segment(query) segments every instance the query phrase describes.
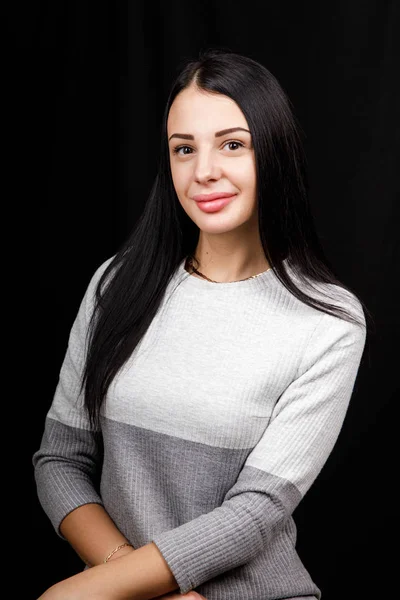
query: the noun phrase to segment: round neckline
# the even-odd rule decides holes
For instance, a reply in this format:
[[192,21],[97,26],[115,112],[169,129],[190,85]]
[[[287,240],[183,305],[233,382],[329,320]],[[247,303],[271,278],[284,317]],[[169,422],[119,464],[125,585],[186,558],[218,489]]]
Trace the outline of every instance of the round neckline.
[[178,274],[184,276],[185,281],[194,288],[206,290],[216,289],[225,290],[234,290],[235,292],[239,290],[258,289],[264,287],[265,282],[272,278],[274,276],[274,272],[272,268],[270,268],[254,277],[240,281],[224,282],[211,282],[205,279],[197,277],[185,270],[186,257],[184,257],[178,267]]

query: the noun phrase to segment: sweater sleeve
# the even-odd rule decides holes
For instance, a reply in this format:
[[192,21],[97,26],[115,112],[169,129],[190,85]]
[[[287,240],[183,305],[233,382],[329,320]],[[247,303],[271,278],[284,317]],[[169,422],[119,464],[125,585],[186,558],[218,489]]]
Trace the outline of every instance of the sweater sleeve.
[[227,492],[221,505],[213,510],[175,528],[156,535],[152,540],[157,546],[170,568],[183,594],[218,575],[248,562],[265,550],[276,532],[284,527],[287,520],[316,478],[332,450],[340,432],[354,387],[366,340],[365,318],[361,309],[364,327],[327,314],[320,319],[310,338],[295,377],[276,402],[270,421],[258,443],[250,452],[234,485]]
[[38,498],[57,533],[62,537],[59,527],[64,517],[75,508],[88,503],[103,503],[95,485],[98,478],[102,454],[101,434],[91,429],[83,404],[83,395],[79,393],[86,351],[86,339],[89,321],[93,308],[94,292],[100,276],[110,259],[99,267],[93,276],[86,290],[70,332],[65,356],[60,370],[58,382],[50,408],[46,416],[40,447],[32,457]]

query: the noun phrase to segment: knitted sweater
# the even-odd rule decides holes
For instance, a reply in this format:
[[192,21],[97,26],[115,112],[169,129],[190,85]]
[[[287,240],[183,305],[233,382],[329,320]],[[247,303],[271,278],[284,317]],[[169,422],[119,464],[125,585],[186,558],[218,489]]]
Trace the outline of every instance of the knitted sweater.
[[[42,443],[33,458],[39,501],[59,535],[60,521],[75,508],[88,503],[100,503],[135,548],[154,541],[175,577],[181,593],[194,589],[210,600],[264,600],[307,595],[322,596],[296,551],[296,528],[292,514],[326,462],[338,437],[353,390],[366,339],[365,328],[310,307],[291,294],[270,269],[255,278],[237,282],[213,283],[187,273],[182,260],[170,281],[157,314],[133,354],[112,383],[101,413],[101,436],[95,435],[88,423],[79,389],[85,351],[85,336],[93,305],[94,288],[109,260],[97,269],[89,284],[72,327],[55,394],[46,419]],[[339,287],[325,284],[336,305],[346,307],[365,322],[363,309],[355,296]]]

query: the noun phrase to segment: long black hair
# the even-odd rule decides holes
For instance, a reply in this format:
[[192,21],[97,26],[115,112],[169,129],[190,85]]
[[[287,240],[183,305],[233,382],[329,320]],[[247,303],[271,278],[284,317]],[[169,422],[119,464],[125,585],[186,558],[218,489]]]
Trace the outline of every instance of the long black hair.
[[[288,98],[276,78],[263,66],[256,61],[228,50],[211,48],[200,52],[197,58],[184,60],[169,93],[161,127],[161,146],[157,174],[142,213],[129,236],[103,272],[96,289],[94,308],[90,324],[86,359],[81,388],[84,392],[85,404],[91,423],[98,429],[101,404],[114,377],[130,356],[150,325],[162,301],[167,286],[182,259],[190,256],[196,264],[194,253],[200,231],[182,208],[176,195],[171,176],[167,135],[167,119],[172,102],[181,91],[194,82],[201,90],[226,95],[236,102],[248,122],[254,147],[256,165],[259,232],[266,259],[283,285],[301,301],[321,311],[365,325],[343,307],[311,297],[298,287],[285,268],[283,261],[303,280],[336,285],[356,296],[354,292],[337,279],[321,247],[310,209],[304,152],[301,141],[300,129]],[[367,317],[370,313],[363,302],[358,298]]]

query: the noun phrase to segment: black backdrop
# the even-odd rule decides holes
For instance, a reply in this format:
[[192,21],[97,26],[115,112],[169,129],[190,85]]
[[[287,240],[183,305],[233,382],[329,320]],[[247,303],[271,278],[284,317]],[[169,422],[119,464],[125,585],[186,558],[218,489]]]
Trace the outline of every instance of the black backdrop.
[[[352,286],[373,313],[376,329],[368,338],[353,397],[339,440],[323,471],[296,511],[299,554],[323,593],[323,600],[371,599],[392,594],[397,587],[392,550],[389,545],[397,518],[395,439],[397,428],[394,415],[399,324],[394,286],[399,273],[396,160],[399,115],[397,90],[399,57],[396,47],[399,30],[395,2],[379,0],[297,1],[228,3],[220,1],[186,2],[179,1],[79,2],[55,0],[28,4],[20,14],[15,13],[14,31],[19,49],[26,50],[34,83],[29,89],[30,125],[33,129],[33,150],[28,159],[34,171],[31,184],[40,207],[40,292],[37,318],[40,352],[35,345],[35,395],[28,461],[39,445],[45,417],[54,391],[70,328],[90,277],[99,264],[115,252],[141,211],[155,175],[162,112],[175,67],[183,59],[210,45],[220,45],[259,60],[276,75],[291,99],[304,132],[309,165],[311,199],[319,233],[329,257],[344,282]],[[35,598],[52,583],[70,575],[82,566],[67,543],[57,537],[39,504],[31,471],[31,524],[29,598]]]

